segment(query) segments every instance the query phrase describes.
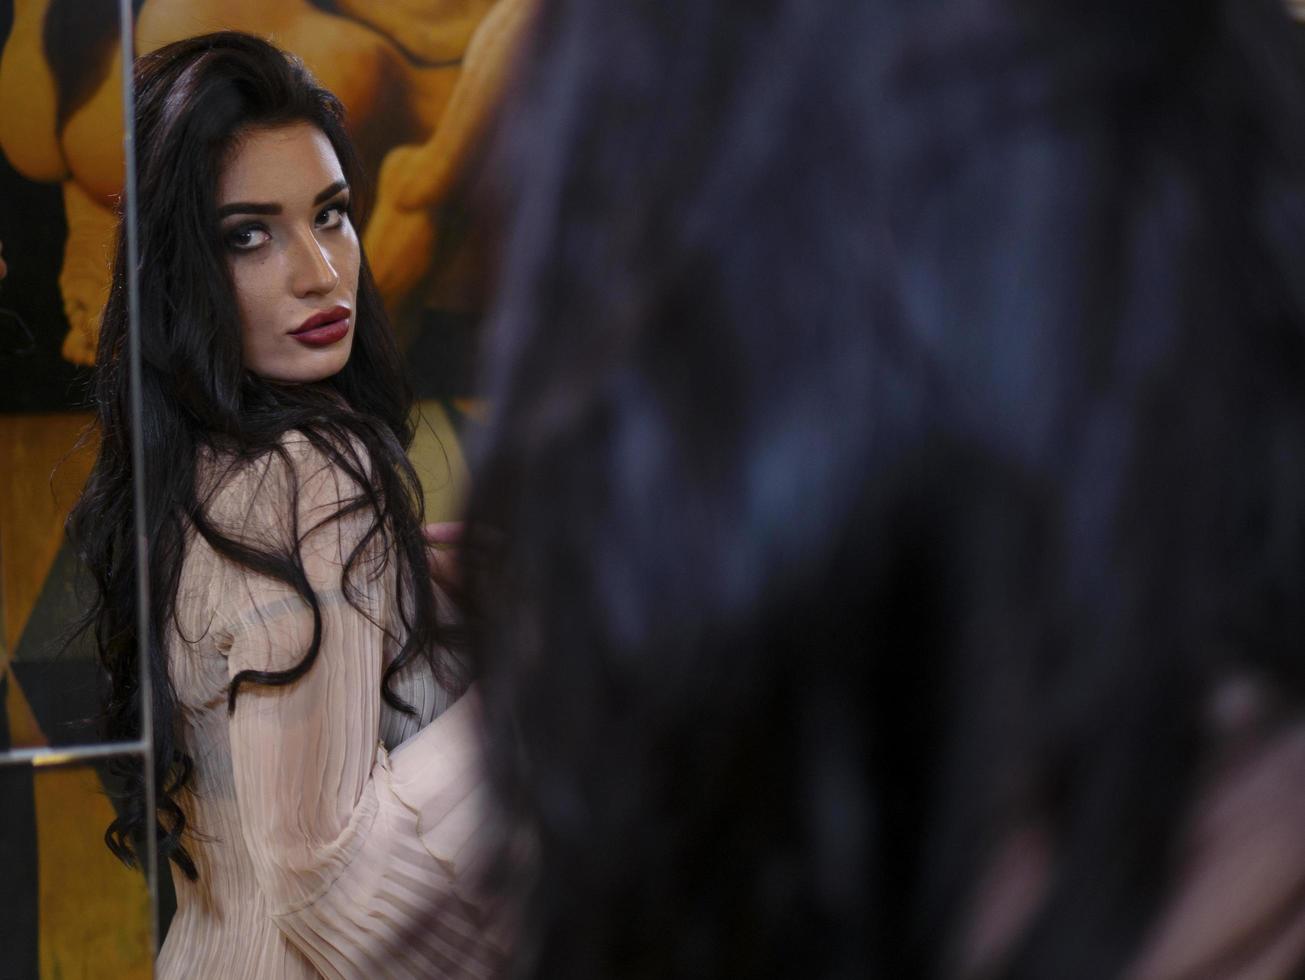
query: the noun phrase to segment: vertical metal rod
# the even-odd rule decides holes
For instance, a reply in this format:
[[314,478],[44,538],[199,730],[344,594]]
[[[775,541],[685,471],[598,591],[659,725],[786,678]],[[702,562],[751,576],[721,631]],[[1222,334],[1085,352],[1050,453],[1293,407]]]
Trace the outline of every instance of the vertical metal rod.
[[125,180],[123,202],[123,226],[126,238],[129,400],[131,412],[131,434],[136,557],[137,561],[137,615],[141,739],[145,802],[144,872],[149,893],[149,930],[151,951],[158,952],[158,859],[155,826],[157,807],[154,783],[153,698],[148,645],[150,624],[149,601],[147,518],[144,478],[142,356],[138,274],[139,257],[133,75],[134,45],[132,0],[119,0],[120,38],[122,65]]

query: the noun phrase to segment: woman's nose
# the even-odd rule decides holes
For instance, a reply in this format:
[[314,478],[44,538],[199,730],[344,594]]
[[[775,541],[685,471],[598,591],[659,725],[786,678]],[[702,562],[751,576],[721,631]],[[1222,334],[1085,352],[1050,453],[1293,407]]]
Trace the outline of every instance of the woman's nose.
[[334,290],[339,281],[339,276],[326,251],[314,235],[308,234],[300,237],[295,246],[292,260],[293,291],[297,297],[324,294],[328,294]]

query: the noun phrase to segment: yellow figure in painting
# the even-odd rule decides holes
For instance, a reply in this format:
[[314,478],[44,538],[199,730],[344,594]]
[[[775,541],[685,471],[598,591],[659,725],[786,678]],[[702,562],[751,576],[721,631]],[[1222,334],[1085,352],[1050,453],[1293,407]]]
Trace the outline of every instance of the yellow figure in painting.
[[33,181],[56,182],[68,178],[68,172],[59,143],[57,124],[57,92],[52,69],[43,54],[43,27],[51,0],[15,0],[12,26],[0,59],[0,105],[6,108],[0,114],[0,148],[14,168]]
[[[90,363],[94,355],[94,328],[103,307],[108,279],[108,251],[112,242],[112,206],[123,182],[121,90],[106,82],[120,78],[121,65],[116,47],[111,59],[89,59],[80,68],[103,76],[103,81],[65,78],[63,88],[46,53],[46,32],[53,0],[15,0],[13,24],[0,57],[0,150],[16,170],[31,181],[62,184],[68,228],[60,286],[71,330],[62,347],[66,358],[77,363]],[[103,41],[112,46],[116,17],[85,17],[87,32],[107,34]],[[104,4],[98,4],[95,13],[103,13]],[[76,98],[89,89],[89,98]]]
[[[376,277],[391,311],[403,309],[426,278],[442,273],[434,268],[437,212],[457,180],[499,94],[530,0],[344,0],[330,13],[301,0],[143,0],[136,18],[136,54],[144,54],[183,37],[224,28],[262,35],[300,56],[310,70],[345,102],[353,135],[370,173],[380,174],[374,216],[365,235]],[[73,363],[92,364],[107,287],[115,208],[123,181],[120,49],[116,43],[115,3],[100,0],[95,18],[80,7],[75,28],[101,32],[112,53],[82,65],[74,86],[58,74],[46,54],[51,15],[68,16],[70,9],[54,10],[58,0],[15,0],[14,23],[0,58],[0,149],[15,169],[32,181],[62,184],[68,227],[60,284],[69,327],[62,354]]]
[[419,145],[397,146],[388,153],[380,170],[376,208],[363,237],[379,288],[394,313],[428,272],[438,237],[437,210],[453,191],[485,129],[507,81],[518,40],[523,35],[533,0],[499,0],[469,39],[461,73],[439,126]]

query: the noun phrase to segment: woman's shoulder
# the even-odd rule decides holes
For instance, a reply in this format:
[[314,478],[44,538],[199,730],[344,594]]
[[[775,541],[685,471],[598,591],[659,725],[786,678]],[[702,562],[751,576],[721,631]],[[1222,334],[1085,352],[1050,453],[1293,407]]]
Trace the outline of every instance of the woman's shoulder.
[[355,437],[345,438],[312,434],[297,429],[284,432],[273,446],[253,452],[221,447],[203,448],[197,466],[198,500],[206,515],[229,531],[243,529],[258,533],[280,530],[294,514],[301,516],[329,507],[331,513],[358,496],[370,474],[371,460],[364,443]]

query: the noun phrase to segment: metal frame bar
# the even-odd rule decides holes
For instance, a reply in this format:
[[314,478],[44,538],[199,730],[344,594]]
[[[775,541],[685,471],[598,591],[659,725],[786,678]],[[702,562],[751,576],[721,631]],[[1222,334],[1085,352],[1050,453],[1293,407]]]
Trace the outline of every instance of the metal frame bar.
[[12,748],[0,754],[0,766],[13,765],[29,765],[36,767],[61,766],[108,757],[148,753],[151,746],[141,741],[131,742],[109,742],[97,745],[77,745],[65,747],[52,747]]
[[134,65],[134,20],[131,0],[119,0],[125,175],[123,205],[127,268],[129,394],[132,418],[131,430],[137,575],[137,620],[140,710],[140,730],[139,743],[145,774],[145,812],[147,816],[143,861],[150,904],[149,922],[151,949],[158,951],[158,864],[157,841],[154,825],[157,804],[153,778],[155,763],[152,738],[153,728],[153,690],[147,647],[150,632],[148,563],[149,557],[144,479],[142,365],[142,346],[139,310],[139,233],[138,224],[133,71]]

